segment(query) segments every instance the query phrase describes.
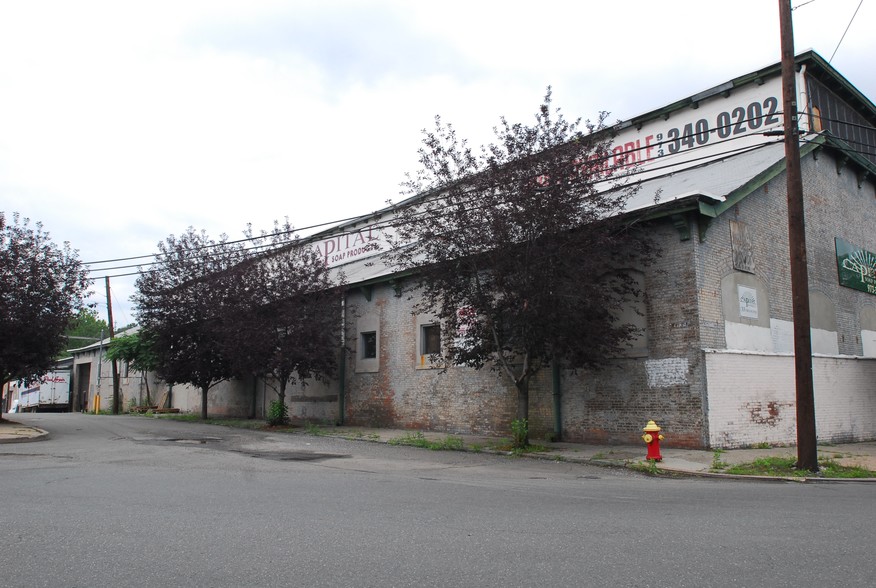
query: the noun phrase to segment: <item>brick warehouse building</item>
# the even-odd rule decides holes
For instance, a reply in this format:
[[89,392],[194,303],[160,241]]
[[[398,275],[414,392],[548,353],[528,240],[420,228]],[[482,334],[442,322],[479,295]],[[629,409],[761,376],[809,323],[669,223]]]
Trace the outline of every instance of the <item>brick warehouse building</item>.
[[[635,165],[642,189],[628,202],[628,210],[646,214],[663,256],[649,268],[617,268],[634,274],[645,292],[632,316],[643,332],[629,351],[598,373],[542,370],[530,389],[530,427],[533,438],[558,435],[567,440],[611,443],[638,442],[643,424],[652,418],[663,426],[670,446],[730,448],[760,443],[794,443],[796,438],[794,366],[784,148],[782,140],[780,64],[776,64],[619,124],[614,146],[619,164]],[[876,440],[876,107],[816,53],[799,54],[797,84],[801,109],[801,150],[806,219],[817,432],[820,441]],[[314,383],[289,394],[290,413],[301,418],[460,433],[507,434],[516,412],[515,387],[494,372],[460,367],[437,369],[427,358],[436,322],[433,317],[413,314],[411,299],[401,295],[402,278],[393,275],[379,259],[386,240],[380,229],[395,214],[390,207],[312,237],[329,264],[344,272],[348,286],[344,311],[347,352],[339,380],[329,385]],[[211,411],[238,414],[260,414],[273,397],[263,382],[237,382],[210,393]],[[196,395],[179,392],[173,397],[180,408],[197,407]],[[399,205],[416,206],[416,198]]]

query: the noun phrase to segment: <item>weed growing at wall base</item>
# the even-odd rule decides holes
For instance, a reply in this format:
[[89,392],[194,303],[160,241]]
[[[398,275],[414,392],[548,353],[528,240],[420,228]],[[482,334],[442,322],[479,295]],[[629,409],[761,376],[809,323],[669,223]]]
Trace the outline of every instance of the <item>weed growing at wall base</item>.
[[730,466],[723,470],[723,473],[739,475],[772,476],[776,477],[799,478],[814,476],[828,478],[876,478],[876,473],[859,466],[844,466],[830,459],[819,459],[819,472],[815,473],[805,470],[796,469],[796,457],[765,457],[749,463]]
[[463,439],[458,437],[448,436],[442,439],[432,441],[426,438],[423,433],[418,431],[416,434],[407,434],[387,441],[391,445],[420,447],[435,450],[465,451]]

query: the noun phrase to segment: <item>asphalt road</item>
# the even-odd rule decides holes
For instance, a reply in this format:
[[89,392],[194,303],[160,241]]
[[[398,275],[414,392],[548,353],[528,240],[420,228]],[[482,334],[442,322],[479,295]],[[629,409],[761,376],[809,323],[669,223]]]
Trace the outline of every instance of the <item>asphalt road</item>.
[[15,420],[51,430],[51,438],[43,442],[0,446],[0,587],[161,587],[328,586],[621,586],[626,587],[717,586],[872,586],[876,580],[876,517],[874,513],[875,484],[764,482],[653,478],[622,470],[482,454],[439,452],[299,434],[285,435],[139,417],[115,417],[72,414],[21,414]]

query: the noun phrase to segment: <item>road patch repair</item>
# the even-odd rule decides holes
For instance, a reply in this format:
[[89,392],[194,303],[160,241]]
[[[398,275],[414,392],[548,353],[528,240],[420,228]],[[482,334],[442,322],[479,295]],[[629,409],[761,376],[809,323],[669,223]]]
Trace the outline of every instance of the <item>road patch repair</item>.
[[307,451],[254,451],[234,450],[233,452],[252,457],[271,460],[280,461],[315,462],[331,459],[349,458],[351,455],[322,453]]

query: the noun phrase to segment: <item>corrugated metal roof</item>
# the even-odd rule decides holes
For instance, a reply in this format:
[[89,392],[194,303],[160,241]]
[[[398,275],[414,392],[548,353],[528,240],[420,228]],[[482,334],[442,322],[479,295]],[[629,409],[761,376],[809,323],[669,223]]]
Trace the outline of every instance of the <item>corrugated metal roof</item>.
[[782,142],[772,142],[755,147],[743,152],[719,157],[657,177],[642,182],[639,191],[629,200],[626,208],[627,212],[638,211],[691,196],[704,196],[716,201],[723,201],[728,194],[751,181],[754,177],[784,158],[784,146]]

